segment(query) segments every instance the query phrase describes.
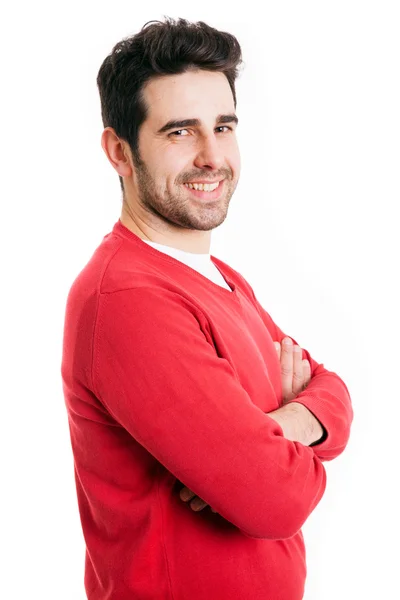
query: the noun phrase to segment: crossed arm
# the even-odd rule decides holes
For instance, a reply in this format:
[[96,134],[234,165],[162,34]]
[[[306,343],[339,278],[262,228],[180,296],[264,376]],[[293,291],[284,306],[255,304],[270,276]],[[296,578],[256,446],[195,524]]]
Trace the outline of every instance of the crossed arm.
[[[266,413],[281,426],[285,438],[292,441],[297,441],[307,446],[317,443],[326,436],[326,430],[320,422],[307,407],[300,403],[294,401],[298,394],[306,388],[311,378],[311,368],[308,359],[303,360],[300,346],[293,344],[291,338],[285,337],[282,345],[278,342],[274,342],[280,360],[283,404],[279,409]],[[190,502],[190,507],[195,511],[199,511],[209,505],[197,496],[188,487],[183,487],[180,492],[180,498],[186,502]],[[212,512],[216,511],[211,508]]]
[[[326,483],[326,473],[315,449],[286,439],[281,426],[257,407],[238,379],[230,362],[218,354],[210,342],[206,316],[200,308],[188,298],[166,289],[147,286],[100,294],[94,335],[91,380],[93,392],[105,411],[179,481],[191,489],[246,535],[253,538],[283,539],[293,536],[303,524],[323,496]],[[269,388],[271,406],[277,406],[274,390]],[[291,506],[291,511],[282,511],[282,501]],[[272,336],[270,350],[274,351],[272,342],[281,338]],[[271,494],[271,489],[280,490]]]
[[[315,454],[321,460],[331,460],[342,453],[348,442],[353,415],[352,403],[346,386],[336,373],[329,371],[315,361],[306,350],[301,349],[294,339],[285,335],[258,301],[253,290],[246,280],[238,273],[249,293],[253,302],[273,340],[281,363],[282,405],[279,409],[267,413],[282,429],[284,437],[289,440],[313,447]],[[180,493],[181,500],[190,501],[192,510],[200,510],[208,505],[185,486]],[[321,421],[317,418],[316,413],[321,417]],[[306,389],[310,383],[310,388]]]

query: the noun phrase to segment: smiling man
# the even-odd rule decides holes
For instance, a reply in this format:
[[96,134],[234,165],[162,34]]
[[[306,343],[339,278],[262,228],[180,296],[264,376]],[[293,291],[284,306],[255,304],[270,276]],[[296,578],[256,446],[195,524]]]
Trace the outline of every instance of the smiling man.
[[[181,74],[154,78],[148,82],[142,91],[144,103],[148,111],[148,116],[140,130],[140,156],[132,153],[128,143],[117,135],[113,128],[107,127],[102,134],[102,145],[111,163],[124,181],[124,202],[120,221],[143,239],[173,247],[186,252],[208,255],[210,250],[211,232],[225,220],[231,198],[235,190],[240,175],[240,157],[236,134],[237,120],[232,93],[224,73],[194,69]],[[180,115],[201,115],[201,117],[184,117]]]
[[348,442],[353,415],[349,391],[340,377],[313,359],[292,337],[286,336],[256,298],[251,286],[240,273],[210,253],[211,231],[223,223],[240,176],[235,85],[242,53],[235,37],[204,24],[170,19],[144,26],[139,33],[118,43],[100,67],[98,79],[104,128],[101,143],[108,160],[119,176],[123,194],[121,215],[72,284],[66,306],[61,374],[73,449],[77,495],[86,548],[85,585],[88,600],[219,600],[230,598],[240,600],[302,600],[306,574],[305,551],[301,528],[322,497],[327,483],[323,460],[331,460],[343,452]]

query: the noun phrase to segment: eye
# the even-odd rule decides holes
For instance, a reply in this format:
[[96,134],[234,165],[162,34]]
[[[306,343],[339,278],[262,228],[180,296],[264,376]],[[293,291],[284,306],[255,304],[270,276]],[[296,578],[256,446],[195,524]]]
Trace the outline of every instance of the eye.
[[173,132],[169,134],[167,135],[169,136],[184,137],[186,136],[179,136],[175,135],[183,131],[188,131],[185,129],[181,129],[183,130],[178,130]]
[[[176,135],[183,131],[189,131],[186,129],[182,129],[170,133],[169,135],[168,133],[169,138],[170,136],[179,137],[185,137],[187,136]],[[227,126],[220,126],[215,129],[223,129],[224,127],[229,130],[231,131],[233,130],[231,127]]]

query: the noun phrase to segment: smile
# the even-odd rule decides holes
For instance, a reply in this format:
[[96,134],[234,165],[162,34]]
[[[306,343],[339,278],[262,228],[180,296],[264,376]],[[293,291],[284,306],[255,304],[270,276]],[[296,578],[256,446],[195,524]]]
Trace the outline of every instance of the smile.
[[221,196],[224,186],[224,181],[226,180],[222,180],[213,184],[183,184],[190,194],[199,199],[212,200],[216,199]]

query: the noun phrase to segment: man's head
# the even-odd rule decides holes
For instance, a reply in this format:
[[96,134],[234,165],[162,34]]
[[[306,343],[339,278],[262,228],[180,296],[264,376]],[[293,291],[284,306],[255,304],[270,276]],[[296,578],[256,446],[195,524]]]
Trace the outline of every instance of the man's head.
[[[158,22],[142,29],[139,33],[118,43],[102,64],[97,79],[100,94],[103,124],[102,147],[119,175],[123,194],[123,209],[140,228],[149,227],[161,233],[186,230],[209,231],[223,222],[240,175],[240,157],[235,130],[237,125],[235,83],[241,61],[241,51],[237,40],[230,34],[216,30],[202,22],[191,24],[184,20],[167,19],[165,23]],[[215,201],[211,197],[204,199],[183,184],[187,182],[205,181],[212,182],[222,180]],[[181,123],[189,119],[198,119],[197,123]],[[167,122],[176,121],[175,125],[166,128]]]

